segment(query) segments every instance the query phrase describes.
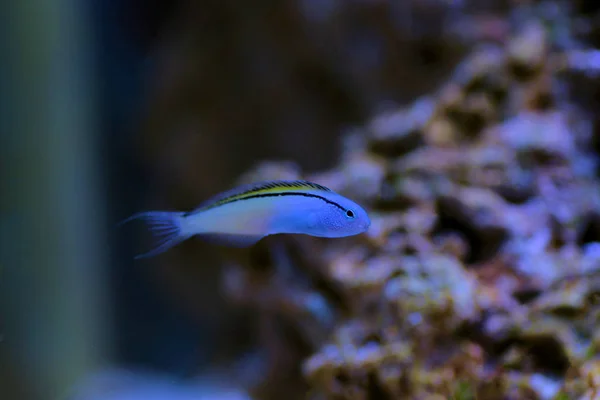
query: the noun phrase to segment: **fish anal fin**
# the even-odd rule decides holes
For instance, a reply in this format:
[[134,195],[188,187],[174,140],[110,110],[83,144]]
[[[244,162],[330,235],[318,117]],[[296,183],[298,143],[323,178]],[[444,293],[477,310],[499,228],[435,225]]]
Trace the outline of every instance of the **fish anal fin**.
[[199,234],[195,236],[206,242],[214,244],[219,245],[230,247],[245,248],[249,247],[255,244],[264,237],[263,236],[257,235],[249,235],[227,234],[214,234]]

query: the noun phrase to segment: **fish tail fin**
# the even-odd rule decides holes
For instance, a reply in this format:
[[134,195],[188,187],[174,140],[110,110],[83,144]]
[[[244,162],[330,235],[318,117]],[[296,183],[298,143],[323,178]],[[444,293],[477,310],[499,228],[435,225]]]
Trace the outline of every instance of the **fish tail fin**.
[[182,230],[182,223],[185,213],[181,212],[157,211],[138,212],[137,213],[122,221],[117,225],[120,226],[130,221],[138,219],[142,219],[148,224],[150,229],[157,239],[157,244],[155,248],[145,253],[135,256],[135,259],[145,258],[154,256],[166,251],[193,235],[186,233]]

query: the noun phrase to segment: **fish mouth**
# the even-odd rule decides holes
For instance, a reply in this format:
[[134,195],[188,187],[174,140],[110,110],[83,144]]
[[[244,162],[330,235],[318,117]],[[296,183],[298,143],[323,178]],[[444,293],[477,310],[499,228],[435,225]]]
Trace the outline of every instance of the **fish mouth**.
[[361,228],[363,231],[363,232],[368,230],[371,224],[371,222],[370,221],[366,221],[361,224]]

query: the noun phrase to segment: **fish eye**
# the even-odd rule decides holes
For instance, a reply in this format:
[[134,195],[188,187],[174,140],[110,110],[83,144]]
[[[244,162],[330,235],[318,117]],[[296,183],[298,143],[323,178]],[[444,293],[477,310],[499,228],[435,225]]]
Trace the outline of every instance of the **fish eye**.
[[354,218],[355,216],[352,210],[347,210],[346,212],[346,216],[349,218]]

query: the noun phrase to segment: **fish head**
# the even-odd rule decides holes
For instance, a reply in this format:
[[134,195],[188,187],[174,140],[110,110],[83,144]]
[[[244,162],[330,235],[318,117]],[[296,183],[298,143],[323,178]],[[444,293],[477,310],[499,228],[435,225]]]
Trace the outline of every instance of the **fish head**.
[[321,233],[319,236],[334,237],[341,237],[357,235],[365,232],[369,229],[371,222],[368,214],[365,209],[356,203],[342,196],[337,196],[334,200],[335,204],[327,204],[317,211],[316,219],[317,221],[316,226]]

